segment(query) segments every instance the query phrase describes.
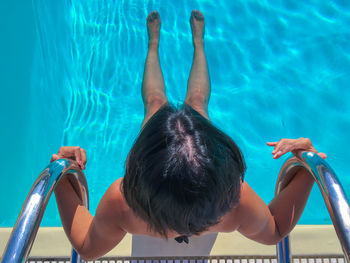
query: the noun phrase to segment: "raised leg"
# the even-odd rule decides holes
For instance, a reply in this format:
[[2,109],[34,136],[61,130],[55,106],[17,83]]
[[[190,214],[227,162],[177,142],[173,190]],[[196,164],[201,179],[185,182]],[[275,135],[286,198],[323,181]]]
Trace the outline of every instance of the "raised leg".
[[159,48],[159,43],[160,27],[161,23],[159,14],[157,11],[153,11],[148,15],[147,20],[147,26],[149,39],[147,56],[145,64],[142,86],[142,96],[144,104],[145,112],[145,116],[142,125],[143,126],[148,120],[161,106],[167,102],[167,99],[165,93],[165,86],[163,76],[160,65],[158,52]]
[[193,62],[192,65],[188,82],[187,91],[185,102],[188,104],[208,119],[208,104],[210,96],[211,88],[208,67],[206,57],[204,50],[204,17],[202,13],[194,9],[191,14],[190,22],[192,31],[194,50]]

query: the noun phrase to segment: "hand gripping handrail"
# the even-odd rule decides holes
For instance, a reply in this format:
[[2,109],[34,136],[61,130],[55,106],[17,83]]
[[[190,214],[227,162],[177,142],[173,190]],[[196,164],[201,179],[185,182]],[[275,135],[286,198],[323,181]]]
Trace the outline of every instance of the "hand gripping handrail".
[[[69,176],[68,178],[77,194],[81,198],[82,204],[88,208],[88,192],[86,180],[81,170],[73,161],[65,159],[60,159],[49,164],[41,173],[33,185],[25,201],[12,232],[2,257],[1,262],[8,263],[14,263],[25,262],[28,256],[40,225],[45,209],[51,194],[55,187],[64,176]],[[84,262],[73,248],[71,263]]]
[[[277,180],[275,194],[276,195],[286,187],[296,174],[296,170],[302,167],[306,168],[313,177],[320,189],[329,213],[346,259],[350,263],[350,207],[344,191],[335,173],[327,163],[319,156],[315,153],[311,152],[302,152],[296,157],[292,157],[285,162],[281,169]],[[279,263],[292,263],[289,246],[289,239],[287,235],[277,246],[277,259]]]

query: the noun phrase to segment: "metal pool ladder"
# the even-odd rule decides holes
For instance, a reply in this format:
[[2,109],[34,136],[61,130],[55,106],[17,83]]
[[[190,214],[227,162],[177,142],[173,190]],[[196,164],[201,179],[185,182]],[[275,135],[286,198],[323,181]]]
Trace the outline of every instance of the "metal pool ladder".
[[[33,185],[25,201],[12,232],[2,257],[1,262],[6,263],[14,263],[25,262],[29,254],[35,238],[45,210],[46,206],[54,188],[64,176],[69,176],[68,178],[72,184],[76,192],[84,205],[88,208],[88,190],[86,180],[81,170],[72,161],[65,159],[60,159],[49,164],[41,173]],[[71,259],[71,263],[84,262],[73,248]]]
[[[350,207],[344,191],[332,168],[319,156],[315,153],[311,152],[303,152],[297,157],[293,157],[287,160],[282,167],[279,174],[276,185],[275,194],[277,194],[285,188],[295,175],[295,171],[301,167],[305,167],[313,177],[319,188],[323,197],[339,240],[345,257],[348,263],[350,263]],[[281,263],[292,263],[288,235],[277,245],[277,261]]]
[[[8,263],[14,263],[25,262],[28,256],[43,216],[48,201],[54,188],[63,176],[68,176],[76,192],[81,199],[83,205],[88,208],[88,191],[85,178],[81,170],[71,160],[61,159],[50,164],[38,177],[29,193],[14,227],[2,257],[1,262]],[[350,208],[343,189],[334,172],[326,162],[316,154],[311,152],[302,152],[299,157],[292,157],[285,162],[280,171],[277,181],[275,194],[278,194],[293,178],[297,169],[301,167],[306,168],[316,181],[321,191],[338,237],[342,247],[346,260],[350,263]],[[289,247],[289,239],[287,235],[277,246],[277,261],[280,263],[292,263],[291,255]],[[72,263],[85,262],[73,248],[71,260]]]

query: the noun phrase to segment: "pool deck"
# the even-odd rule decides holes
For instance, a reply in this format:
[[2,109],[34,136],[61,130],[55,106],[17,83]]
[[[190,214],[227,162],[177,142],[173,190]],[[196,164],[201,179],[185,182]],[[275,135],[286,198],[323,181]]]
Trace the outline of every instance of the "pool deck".
[[[290,236],[292,255],[341,255],[342,251],[334,229],[332,225],[298,225],[292,232]],[[262,245],[244,237],[236,231],[232,233],[220,233],[216,236],[212,236],[212,246],[207,250],[210,256],[221,255],[275,255],[276,251],[275,246]],[[71,253],[71,246],[61,227],[41,227],[39,231],[30,254],[31,257],[42,257],[46,256],[65,257],[69,257]],[[132,246],[132,242],[137,242],[131,235],[127,234],[120,244],[105,256],[116,257],[122,257],[135,256]],[[12,228],[0,228],[0,251],[2,255]],[[182,250],[184,247],[189,250],[196,245],[195,238],[190,237],[190,245],[184,243],[178,245],[183,245]],[[167,254],[166,249],[161,249],[157,245],[149,245],[150,250],[154,249],[163,255]],[[156,242],[147,242],[151,244]],[[143,245],[141,247],[147,250]],[[153,239],[156,241],[161,239]]]

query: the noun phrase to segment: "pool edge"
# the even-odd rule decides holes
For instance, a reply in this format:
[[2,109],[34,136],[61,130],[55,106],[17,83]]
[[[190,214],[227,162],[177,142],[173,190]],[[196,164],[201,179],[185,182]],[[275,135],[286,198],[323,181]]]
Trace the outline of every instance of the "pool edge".
[[[291,250],[293,255],[329,255],[327,254],[337,255],[342,254],[341,247],[336,235],[333,225],[297,225],[291,234]],[[211,256],[218,255],[275,255],[275,246],[261,245],[244,237],[236,231],[232,233],[219,233],[210,254]],[[41,227],[33,246],[30,256],[35,257],[53,257],[66,257],[70,255],[71,251],[71,246],[61,227]],[[105,256],[116,257],[124,257],[131,256],[131,245],[132,239],[130,234],[127,234],[120,244]],[[0,251],[2,255],[12,228],[0,228]]]

